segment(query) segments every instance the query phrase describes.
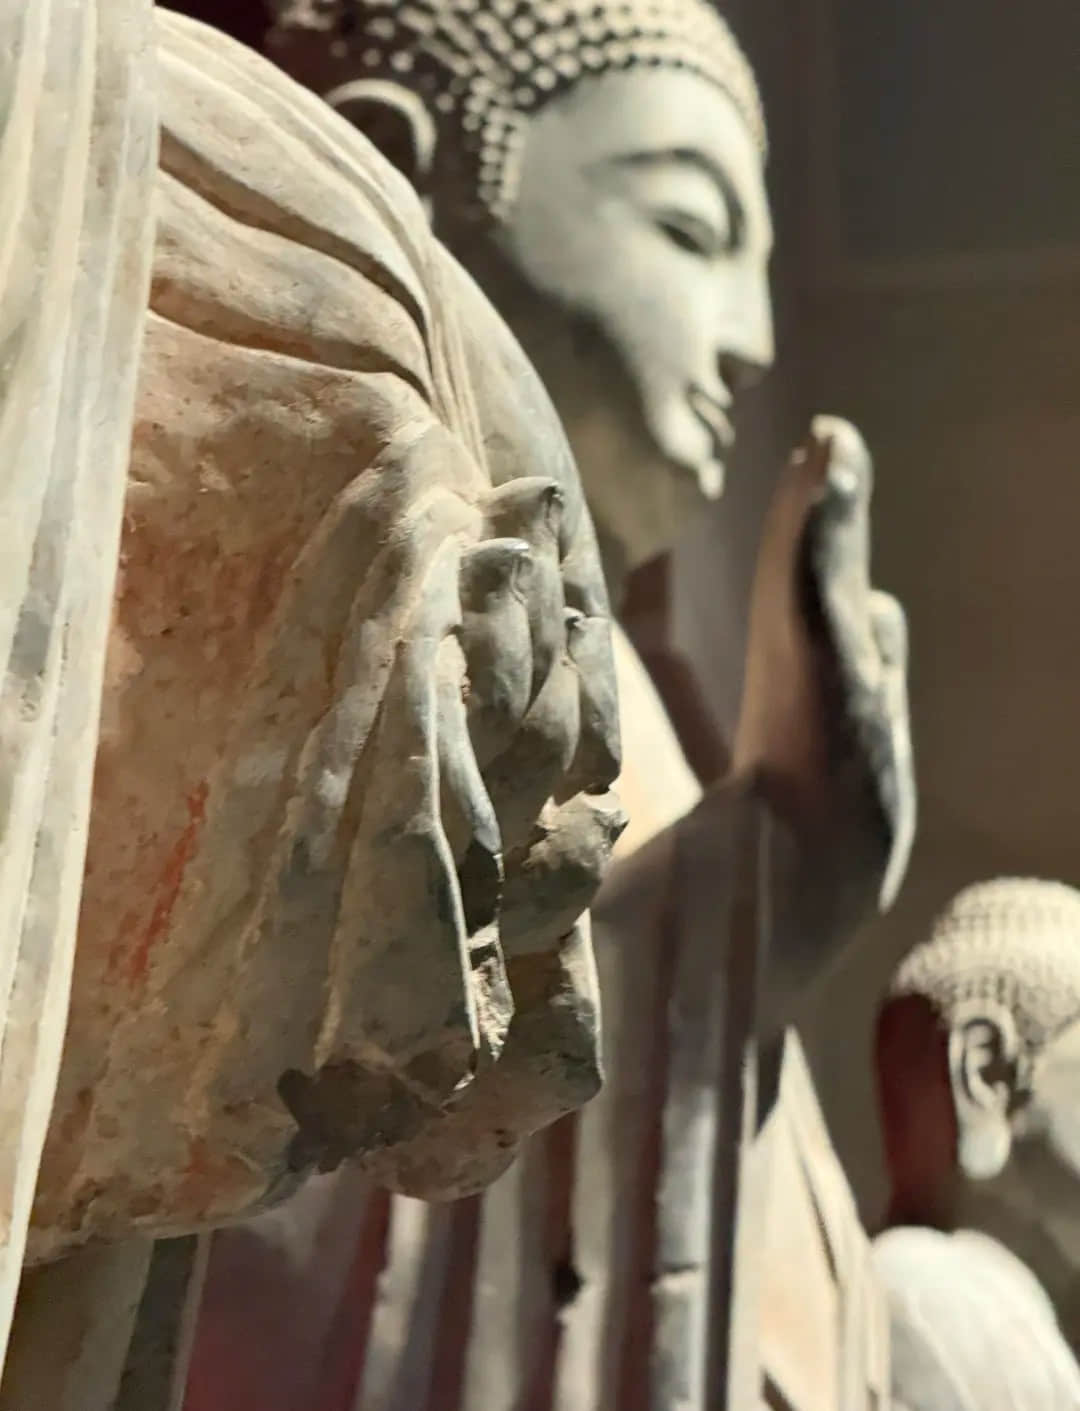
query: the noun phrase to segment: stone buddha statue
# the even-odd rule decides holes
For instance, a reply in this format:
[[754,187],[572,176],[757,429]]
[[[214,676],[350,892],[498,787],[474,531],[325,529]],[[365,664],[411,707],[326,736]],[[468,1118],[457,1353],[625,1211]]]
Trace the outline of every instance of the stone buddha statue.
[[[0,292],[15,374],[2,390],[9,433],[47,410],[72,286],[71,366],[85,369],[58,401],[57,466],[114,464],[111,528],[92,488],[31,494],[40,472],[12,439],[31,533],[1,586],[22,707],[4,712],[0,782],[34,839],[39,801],[51,800],[34,890],[26,891],[32,849],[5,857],[0,899],[30,927],[4,1031],[20,1035],[19,1067],[42,1058],[40,1081],[4,1098],[11,1118],[40,1124],[44,1150],[28,1148],[16,1183],[24,1230],[4,1243],[38,1267],[80,1250],[203,1228],[270,1205],[315,1170],[370,1158],[375,1179],[456,1191],[464,1149],[477,1185],[505,1166],[523,1136],[592,1095],[600,1081],[595,970],[585,912],[624,819],[608,788],[620,766],[607,597],[594,535],[569,447],[542,385],[493,307],[432,234],[415,192],[354,128],[264,59],[204,27],[136,0],[102,18],[95,0],[71,0],[59,17],[31,8],[4,45],[5,151],[24,186],[33,152],[53,152],[59,164],[13,194],[12,245]],[[100,627],[97,669],[53,580],[70,539],[92,568]],[[67,735],[37,727],[41,691],[51,712],[66,653],[89,666]],[[24,1356],[31,1381],[5,1384],[5,1403],[54,1409]],[[45,239],[50,223],[87,202],[87,237]],[[85,779],[90,836],[56,780]],[[78,915],[65,970],[44,943]],[[101,391],[92,348],[108,345],[118,385]],[[78,73],[72,122],[56,123],[55,96]],[[47,1010],[23,1001],[41,977]],[[90,538],[71,528],[85,499]],[[128,291],[108,314],[113,277]],[[59,583],[70,598],[90,571]],[[391,1155],[421,1144],[422,1163]],[[115,238],[129,210],[131,241]]]
[[[732,775],[702,795],[652,683],[624,636],[615,635],[625,759],[619,787],[632,816],[593,920],[605,1021],[606,1086],[580,1117],[535,1143],[484,1198],[442,1209],[386,1196],[345,1172],[262,1222],[216,1238],[187,1411],[207,1411],[249,1399],[282,1410],[344,1397],[356,1407],[502,1411],[525,1405],[571,1411],[702,1406],[714,1110],[720,1098],[710,1045],[713,983],[730,961],[729,910],[739,871],[730,822],[748,796],[773,819],[774,938],[765,996],[727,993],[747,1031],[781,1032],[793,1000],[866,912],[890,900],[904,871],[914,815],[904,682],[906,649],[899,606],[869,586],[870,459],[854,427],[821,418],[779,483],[762,546],[740,727],[731,743]],[[764,181],[765,129],[754,75],[725,22],[706,0],[624,0],[478,3],[302,0],[278,5],[265,51],[369,135],[417,187],[435,228],[508,320],[554,398],[582,471],[609,582],[618,601],[627,572],[671,546],[684,526],[721,492],[734,437],[733,399],[774,357],[767,272],[772,233]],[[688,875],[697,878],[695,935],[686,936],[676,903]],[[255,1357],[269,1326],[280,1357]]]
[[[896,970],[878,1017],[875,1060],[890,1196],[882,1231],[868,1243],[816,1102],[809,1071],[793,1033],[785,1037],[778,1097],[757,1142],[753,1175],[766,1184],[764,1238],[755,1253],[757,1305],[753,1330],[765,1376],[763,1406],[893,1406],[901,1411],[1039,1411],[1080,1405],[1080,1368],[1059,1324],[1050,1291],[1067,1317],[1070,1288],[1060,1271],[1078,1209],[1076,1033],[1080,1008],[1080,892],[1054,882],[1004,878],[969,886],[956,897]],[[1060,1241],[1056,1258],[1045,1259],[1051,1234]]]
[[1075,1221],[1080,1189],[1080,1101],[1076,1079],[1080,1016],[1080,892],[1057,882],[1000,877],[967,887],[949,903],[925,939],[900,963],[878,1018],[876,1063],[891,1194],[885,1232],[875,1240],[875,1266],[889,1300],[893,1330],[893,1387],[913,1411],[929,1407],[1080,1406],[1080,1370],[1058,1327],[1050,1295],[1066,1316],[1075,1293]]

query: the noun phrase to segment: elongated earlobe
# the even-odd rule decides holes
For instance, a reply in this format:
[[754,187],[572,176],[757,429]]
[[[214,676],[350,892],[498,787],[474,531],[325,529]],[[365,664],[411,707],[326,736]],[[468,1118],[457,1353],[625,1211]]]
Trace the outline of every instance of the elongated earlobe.
[[989,1180],[1001,1173],[1009,1158],[1012,1144],[1010,1113],[1015,1084],[1018,1039],[1012,1014],[1006,1008],[979,1000],[971,1005],[967,1013],[954,1016],[949,1039],[949,1069],[957,1120],[957,1159],[960,1169],[970,1180]]
[[959,1167],[968,1178],[975,1181],[993,1179],[1004,1169],[1011,1153],[1012,1140],[1008,1122],[999,1115],[986,1115],[960,1123],[959,1128],[957,1159]]

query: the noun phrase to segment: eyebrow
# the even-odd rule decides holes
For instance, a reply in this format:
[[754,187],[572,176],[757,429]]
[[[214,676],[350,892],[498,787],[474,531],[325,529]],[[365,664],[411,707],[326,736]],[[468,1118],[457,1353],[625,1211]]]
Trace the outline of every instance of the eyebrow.
[[730,200],[737,201],[729,176],[722,165],[697,148],[685,147],[671,147],[662,149],[653,149],[614,153],[605,160],[619,165],[651,166],[675,163],[694,167],[712,180]]
[[676,146],[667,148],[617,152],[600,159],[595,165],[637,168],[677,164],[690,167],[705,175],[714,185],[727,205],[732,227],[733,239],[739,240],[746,223],[745,209],[724,167],[698,148]]

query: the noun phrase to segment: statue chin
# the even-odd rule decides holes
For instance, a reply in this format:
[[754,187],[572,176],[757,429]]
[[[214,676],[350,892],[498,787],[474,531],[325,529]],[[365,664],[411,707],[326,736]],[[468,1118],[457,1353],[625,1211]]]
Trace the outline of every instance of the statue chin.
[[617,600],[620,581],[630,572],[671,549],[701,519],[710,504],[722,494],[725,470],[720,462],[710,462],[696,470],[668,458],[654,445],[638,446],[634,457],[608,453],[607,457],[590,456],[581,448],[571,426],[569,433],[582,472],[590,507],[594,516],[610,591]]
[[635,356],[635,346],[621,343],[610,329],[577,308],[571,300],[544,287],[518,259],[508,243],[481,231],[453,227],[444,233],[467,270],[503,316],[531,362],[559,414],[581,476],[588,505],[604,549],[606,577],[613,591],[624,574],[674,547],[687,530],[724,491],[727,470],[712,432],[706,429],[678,386],[659,383],[656,368]]

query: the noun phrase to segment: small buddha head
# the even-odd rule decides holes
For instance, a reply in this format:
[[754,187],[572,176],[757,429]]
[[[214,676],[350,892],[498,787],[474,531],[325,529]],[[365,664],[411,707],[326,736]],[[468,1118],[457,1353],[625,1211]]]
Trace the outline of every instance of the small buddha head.
[[1063,1177],[1080,1178],[1080,892],[1057,882],[1004,878],[974,884],[959,893],[935,922],[930,937],[909,953],[895,974],[878,1024],[878,1068],[887,1150],[893,1179],[912,1206],[932,1201],[935,1165],[940,1177],[947,1161],[962,1182],[988,1182],[1001,1175],[1026,1146],[1038,1146]]
[[478,280],[517,334],[551,393],[570,435],[602,539],[621,565],[629,568],[670,546],[693,509],[720,494],[733,438],[731,407],[736,392],[773,361],[773,344],[767,272],[772,236],[764,179],[765,129],[754,75],[727,25],[707,0],[280,0],[270,55],[360,127],[410,177],[427,202],[435,230]]

